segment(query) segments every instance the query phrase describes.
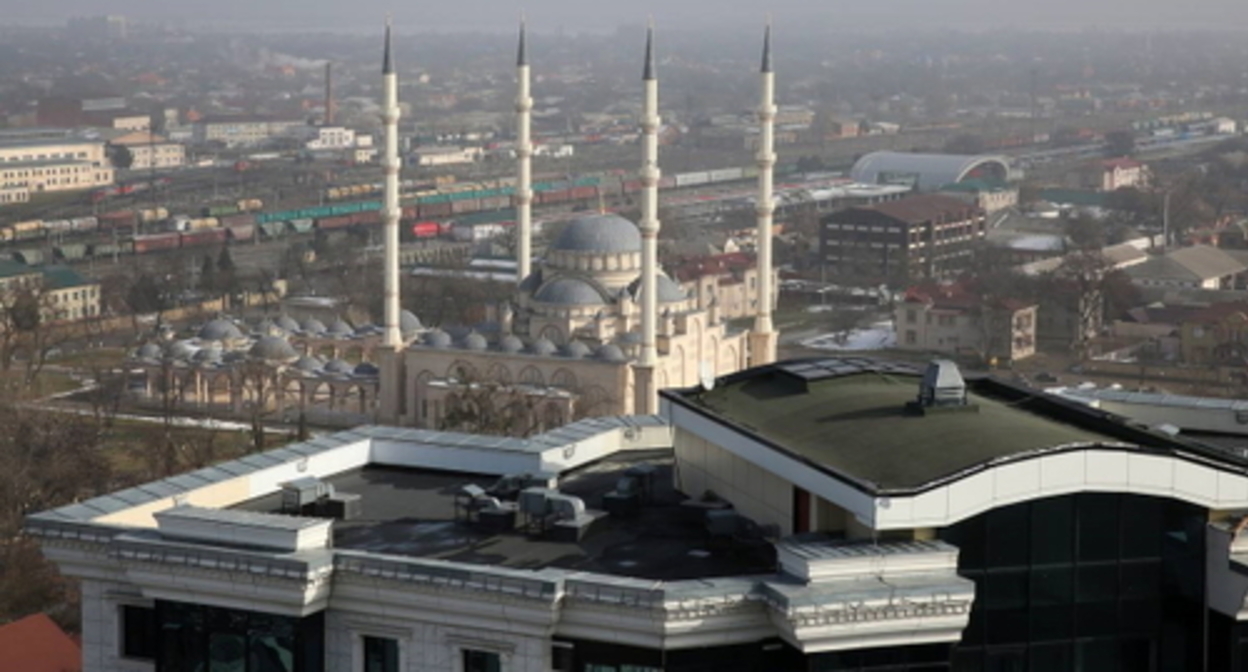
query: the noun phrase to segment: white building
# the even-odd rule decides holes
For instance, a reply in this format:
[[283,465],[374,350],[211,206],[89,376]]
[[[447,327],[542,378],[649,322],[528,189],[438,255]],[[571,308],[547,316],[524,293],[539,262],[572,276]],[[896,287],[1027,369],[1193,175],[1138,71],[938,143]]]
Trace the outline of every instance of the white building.
[[415,148],[411,153],[411,162],[419,166],[432,166],[451,165],[472,163],[480,159],[484,151],[478,147],[452,147],[433,146]]
[[314,136],[306,142],[305,147],[310,150],[343,149],[353,148],[357,146],[356,134],[354,130],[339,126],[327,127],[314,127]]
[[81,580],[84,672],[182,669],[195,659],[238,670],[473,672],[869,670],[966,670],[997,659],[1038,672],[1069,672],[1071,658],[1117,661],[1108,670],[1192,670],[1208,654],[1211,669],[1240,671],[1236,644],[1246,631],[1244,544],[1234,524],[1248,507],[1248,459],[991,379],[965,381],[945,363],[923,372],[907,365],[851,358],[783,363],[730,375],[710,390],[664,391],[661,417],[590,419],[526,440],[371,426],[334,434],[29,516],[25,527],[64,574]]
[[129,168],[133,170],[168,169],[179,168],[185,165],[186,157],[184,146],[161,136],[141,131],[126,134],[111,140],[109,144],[116,147],[125,147],[132,155],[132,162]]

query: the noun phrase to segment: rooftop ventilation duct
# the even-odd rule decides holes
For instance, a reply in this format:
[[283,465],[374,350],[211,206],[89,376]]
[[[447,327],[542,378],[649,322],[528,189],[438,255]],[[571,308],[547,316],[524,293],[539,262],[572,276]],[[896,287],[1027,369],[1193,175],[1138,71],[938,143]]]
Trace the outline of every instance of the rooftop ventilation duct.
[[964,380],[957,365],[949,360],[933,360],[927,367],[922,377],[918,399],[919,405],[925,408],[944,406],[967,406],[967,388]]

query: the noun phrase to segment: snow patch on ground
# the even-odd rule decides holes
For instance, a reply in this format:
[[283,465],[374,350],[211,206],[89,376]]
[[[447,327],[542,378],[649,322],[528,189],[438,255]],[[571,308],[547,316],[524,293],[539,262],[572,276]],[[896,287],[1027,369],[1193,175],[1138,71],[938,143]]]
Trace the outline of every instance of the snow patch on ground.
[[808,348],[832,351],[864,351],[885,349],[896,346],[896,335],[891,322],[878,322],[873,324],[868,328],[857,328],[846,331],[824,334],[803,340],[800,344]]

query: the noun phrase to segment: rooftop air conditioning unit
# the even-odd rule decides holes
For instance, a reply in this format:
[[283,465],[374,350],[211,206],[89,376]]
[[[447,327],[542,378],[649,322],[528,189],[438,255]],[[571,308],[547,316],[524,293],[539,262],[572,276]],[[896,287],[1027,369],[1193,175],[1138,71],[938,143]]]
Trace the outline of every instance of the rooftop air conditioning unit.
[[300,514],[308,507],[315,504],[320,500],[333,494],[334,490],[332,485],[314,477],[304,477],[281,484],[281,512],[286,513]]

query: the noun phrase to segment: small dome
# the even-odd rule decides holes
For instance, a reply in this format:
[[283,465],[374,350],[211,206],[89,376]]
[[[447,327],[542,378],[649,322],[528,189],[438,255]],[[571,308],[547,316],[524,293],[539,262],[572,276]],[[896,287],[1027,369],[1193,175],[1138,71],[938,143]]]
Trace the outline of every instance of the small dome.
[[424,342],[427,347],[436,348],[449,348],[452,344],[452,339],[450,335],[443,331],[436,329],[425,334]]
[[340,359],[333,359],[324,364],[323,370],[327,373],[336,374],[349,374],[353,372],[354,367],[345,361]]
[[197,334],[197,338],[207,341],[233,340],[244,338],[241,330],[232,322],[226,319],[218,318],[208,322],[201,327]]
[[205,347],[197,351],[191,358],[193,362],[207,364],[220,363],[223,358],[223,350],[219,347]]
[[475,332],[471,332],[460,341],[460,346],[465,349],[476,351],[483,351],[488,349],[488,340],[482,335]]
[[292,318],[286,315],[280,315],[275,322],[275,325],[279,328],[287,332],[291,333],[299,331],[300,327],[299,323]]
[[198,348],[185,341],[176,341],[168,346],[168,354],[171,358],[181,360],[188,360],[197,352]]
[[276,363],[287,363],[292,362],[299,358],[299,354],[285,338],[274,336],[264,336],[257,340],[248,352],[250,357]]
[[605,301],[599,291],[586,281],[575,278],[565,277],[556,279],[541,287],[534,296],[535,301],[557,305],[603,305]]
[[322,361],[315,356],[305,355],[294,364],[294,368],[307,373],[315,373],[320,371],[324,365]]
[[542,337],[534,341],[529,348],[530,353],[541,356],[550,356],[556,353],[557,349],[555,345],[548,339]]
[[366,323],[356,328],[355,333],[357,335],[363,335],[380,334],[383,330],[377,325],[370,323]]
[[134,354],[135,358],[141,359],[158,360],[162,358],[163,352],[161,348],[157,345],[152,343],[147,343],[137,349]]
[[541,269],[535,270],[522,280],[518,287],[518,291],[531,293],[535,291],[542,285],[543,279]]
[[269,335],[275,335],[282,329],[274,322],[266,317],[257,322],[252,331],[252,333],[258,336]]
[[611,214],[595,214],[574,219],[567,225],[551,245],[549,250],[582,253],[620,253],[637,252],[641,250],[641,236],[638,227],[633,223],[617,215]]
[[354,375],[364,377],[373,377],[378,376],[380,372],[377,366],[368,362],[362,362],[355,367],[353,373]]
[[[682,302],[688,298],[684,289],[666,274],[660,273],[657,276],[657,298],[660,303]],[[641,302],[641,277],[629,284],[628,290],[637,302]]]
[[399,325],[401,333],[405,334],[411,334],[420,331],[424,328],[421,322],[413,312],[406,310],[401,310],[399,317]]
[[500,340],[498,344],[498,349],[503,352],[508,353],[518,353],[522,351],[524,347],[523,342],[517,337],[513,335],[507,335]]
[[354,334],[354,329],[346,322],[339,318],[334,320],[329,326],[326,331],[328,335],[336,337],[348,337]]
[[617,345],[607,344],[599,348],[595,355],[597,359],[609,362],[625,362],[626,358],[623,352]]
[[587,357],[591,354],[590,348],[583,343],[579,341],[574,340],[565,345],[561,350],[561,354],[566,357],[577,359],[581,359]]
[[326,333],[326,328],[324,324],[315,318],[308,318],[301,323],[300,327],[301,331],[307,334],[322,334]]

